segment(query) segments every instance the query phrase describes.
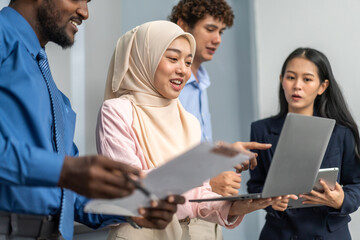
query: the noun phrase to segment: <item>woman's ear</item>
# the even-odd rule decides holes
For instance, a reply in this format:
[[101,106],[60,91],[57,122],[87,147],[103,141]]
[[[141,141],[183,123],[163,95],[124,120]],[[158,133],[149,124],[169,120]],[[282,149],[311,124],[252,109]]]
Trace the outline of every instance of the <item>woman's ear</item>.
[[280,82],[281,85],[283,81],[283,76],[280,74],[279,78]]
[[325,79],[323,83],[321,83],[318,93],[318,95],[322,95],[328,87],[329,85],[329,80]]
[[177,21],[177,25],[181,27],[183,31],[188,32],[189,28],[188,24],[181,18],[180,17]]

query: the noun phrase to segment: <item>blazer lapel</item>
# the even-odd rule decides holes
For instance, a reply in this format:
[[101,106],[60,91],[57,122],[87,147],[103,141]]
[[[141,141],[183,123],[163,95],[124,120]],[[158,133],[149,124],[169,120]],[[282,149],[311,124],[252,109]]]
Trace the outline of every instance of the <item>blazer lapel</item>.
[[270,127],[270,132],[266,137],[265,135],[266,142],[271,143],[272,145],[272,147],[270,149],[271,155],[273,156],[277,145],[282,128],[285,120],[285,117],[280,117],[282,118],[272,119],[271,120],[271,125],[270,123],[271,129]]

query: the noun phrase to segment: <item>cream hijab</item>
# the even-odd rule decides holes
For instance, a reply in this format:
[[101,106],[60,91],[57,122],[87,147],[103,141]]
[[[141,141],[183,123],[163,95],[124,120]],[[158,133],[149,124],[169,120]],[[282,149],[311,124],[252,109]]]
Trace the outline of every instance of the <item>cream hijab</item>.
[[200,142],[201,131],[199,123],[196,118],[184,110],[178,99],[166,99],[154,88],[154,77],[159,63],[164,53],[173,40],[181,36],[185,37],[190,43],[191,51],[194,57],[196,44],[192,35],[183,31],[180,27],[173,23],[168,21],[153,21],[141,25],[128,32],[119,39],[109,67],[104,100],[117,97],[129,99],[133,106],[133,128],[140,144],[149,168],[154,168],[180,154]]

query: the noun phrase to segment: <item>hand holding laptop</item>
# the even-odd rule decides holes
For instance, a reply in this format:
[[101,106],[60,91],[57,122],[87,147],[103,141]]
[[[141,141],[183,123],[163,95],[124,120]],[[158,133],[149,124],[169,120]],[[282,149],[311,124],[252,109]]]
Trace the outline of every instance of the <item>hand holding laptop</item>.
[[288,195],[288,197],[280,199],[280,200],[275,202],[272,204],[272,208],[277,211],[284,211],[288,208],[288,204],[291,199],[296,200],[298,200],[298,197],[296,195],[292,194]]
[[[269,198],[254,199],[240,200],[234,201],[231,207],[229,212],[229,216],[231,216],[244,215],[260,209],[263,209],[269,206],[272,206],[275,210],[281,211],[285,211],[287,207],[287,203],[291,197],[293,199],[297,199],[297,195],[284,195],[286,196],[281,196]],[[276,209],[273,207],[277,205]]]

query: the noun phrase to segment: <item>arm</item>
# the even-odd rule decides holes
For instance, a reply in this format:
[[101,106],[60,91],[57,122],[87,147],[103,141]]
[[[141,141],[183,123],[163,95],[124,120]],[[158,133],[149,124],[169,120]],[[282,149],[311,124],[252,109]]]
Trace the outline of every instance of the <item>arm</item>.
[[[141,172],[146,172],[143,170],[148,168],[134,132],[131,127],[132,123],[132,107],[129,101],[119,101],[116,99],[114,100],[105,102],[102,107],[99,114],[97,129],[97,146],[99,153],[103,154],[112,158],[116,159],[116,161],[128,164],[138,168]],[[169,222],[171,222],[173,215],[176,213],[178,204],[182,204],[186,201],[182,196],[174,195],[158,201],[150,203],[152,207],[146,208],[140,208],[139,212],[143,217],[132,217],[132,220],[139,225],[143,227],[161,229],[165,228]]]
[[[183,219],[187,217],[192,218],[200,218],[210,222],[216,223],[220,225],[230,229],[234,228],[240,224],[244,216],[229,217],[229,213],[232,203],[229,201],[224,201],[204,202],[198,203],[186,201],[184,205],[179,205],[177,215],[178,219]],[[192,189],[182,195],[187,199],[195,199],[204,198],[219,197],[221,196],[211,191],[210,185],[206,181],[203,186]]]
[[125,163],[138,169],[140,169],[146,173],[149,168],[146,162],[140,146],[137,139],[136,135],[131,126],[132,126],[133,117],[132,106],[130,102],[126,100],[112,99],[114,100],[105,101],[99,113],[96,131],[96,141],[98,153],[108,157],[116,161]]
[[343,150],[344,148],[343,156],[343,160],[341,173],[340,180],[340,184],[343,185],[344,196],[344,200],[341,208],[340,209],[340,214],[349,214],[355,212],[358,208],[360,204],[360,159],[356,159],[354,148],[355,150],[355,141],[352,132],[347,128],[343,144]]
[[[60,172],[64,161],[64,156],[35,147],[16,139],[4,136],[0,130],[0,183],[6,185],[38,186],[53,187],[57,185],[60,176]],[[44,174],[45,171],[48,174]]]
[[315,191],[311,191],[310,195],[300,195],[308,200],[303,203],[318,204],[322,204],[330,207],[329,210],[330,214],[336,215],[340,215],[349,214],[357,210],[360,204],[360,163],[359,159],[356,159],[355,152],[355,145],[354,138],[352,132],[348,129],[346,129],[341,146],[343,150],[341,158],[341,165],[340,184],[337,183],[335,189],[332,191],[330,190],[325,182],[320,182],[324,188],[324,192],[320,193]]

